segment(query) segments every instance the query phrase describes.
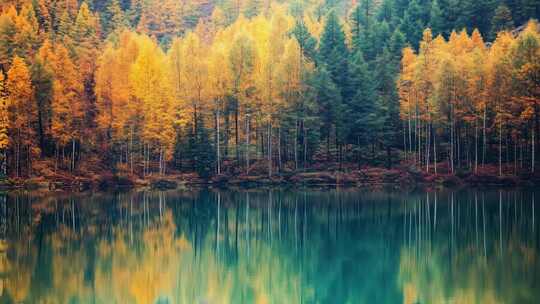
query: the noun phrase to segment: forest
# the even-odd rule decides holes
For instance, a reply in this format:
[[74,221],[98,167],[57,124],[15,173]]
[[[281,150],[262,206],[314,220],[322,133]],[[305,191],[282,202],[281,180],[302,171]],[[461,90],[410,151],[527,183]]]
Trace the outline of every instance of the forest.
[[20,179],[61,174],[118,173],[141,177],[166,175],[175,172],[195,172],[201,177],[259,174],[272,177],[286,172],[317,170],[347,170],[370,167],[413,167],[431,174],[453,174],[490,169],[499,176],[538,171],[540,116],[540,1],[536,0],[102,0],[1,0],[0,9],[0,176]]

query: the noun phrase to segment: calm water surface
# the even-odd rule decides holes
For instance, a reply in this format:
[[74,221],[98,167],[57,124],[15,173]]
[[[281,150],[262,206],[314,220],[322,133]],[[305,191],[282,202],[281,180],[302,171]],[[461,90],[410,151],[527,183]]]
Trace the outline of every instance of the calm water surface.
[[398,192],[352,190],[297,190],[224,191],[200,190],[185,192],[144,192],[72,195],[0,194],[0,303],[338,303],[539,303],[540,295],[540,203],[540,192],[525,190]]

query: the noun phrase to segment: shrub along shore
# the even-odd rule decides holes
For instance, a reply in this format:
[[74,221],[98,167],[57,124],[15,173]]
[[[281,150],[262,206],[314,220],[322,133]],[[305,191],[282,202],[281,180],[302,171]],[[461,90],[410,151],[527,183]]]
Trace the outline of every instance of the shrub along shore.
[[303,170],[284,170],[276,172],[270,177],[262,168],[255,167],[249,173],[224,170],[223,174],[205,178],[201,177],[195,173],[189,172],[173,172],[163,175],[155,174],[144,177],[126,172],[113,172],[105,170],[91,170],[79,171],[77,176],[66,171],[50,172],[41,172],[30,178],[5,178],[0,181],[0,189],[7,190],[66,191],[74,192],[91,190],[106,191],[114,191],[123,189],[148,188],[160,190],[207,186],[226,188],[243,188],[272,186],[339,187],[390,187],[404,189],[429,186],[441,186],[450,187],[461,186],[484,187],[524,187],[540,185],[540,174],[516,170],[507,166],[500,176],[498,166],[487,166],[479,168],[476,172],[464,170],[458,171],[454,174],[449,173],[444,164],[439,164],[439,173],[427,173],[414,166],[403,164],[390,168],[366,166],[359,167],[353,164],[342,164],[341,168],[336,164],[327,166],[314,167]]

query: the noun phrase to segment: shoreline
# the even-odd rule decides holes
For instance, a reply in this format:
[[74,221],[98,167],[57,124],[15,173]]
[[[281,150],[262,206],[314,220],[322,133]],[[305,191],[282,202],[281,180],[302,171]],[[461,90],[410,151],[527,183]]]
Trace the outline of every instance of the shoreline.
[[395,169],[389,169],[374,167],[345,172],[335,171],[328,171],[292,172],[277,174],[270,178],[266,175],[238,175],[234,176],[224,175],[217,176],[207,179],[202,179],[191,173],[160,175],[149,176],[145,179],[125,174],[105,174],[90,176],[74,176],[59,178],[36,177],[0,180],[0,191],[15,191],[19,190],[32,191],[59,192],[108,191],[142,189],[168,190],[207,187],[227,189],[237,188],[242,189],[273,187],[335,188],[339,187],[348,188],[392,188],[400,190],[431,187],[465,187],[504,188],[533,187],[540,186],[540,175],[536,174],[505,175],[501,176],[487,173],[431,174],[420,171],[401,168]]

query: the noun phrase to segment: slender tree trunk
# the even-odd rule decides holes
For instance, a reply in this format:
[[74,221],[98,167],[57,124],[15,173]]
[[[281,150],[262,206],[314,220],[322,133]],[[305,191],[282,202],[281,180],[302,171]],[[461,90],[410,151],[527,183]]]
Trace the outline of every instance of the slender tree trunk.
[[307,164],[307,143],[308,145],[307,136],[307,127],[306,129],[305,124],[303,121],[303,126],[304,136],[303,140],[304,144],[303,154],[304,156],[303,167],[306,168]]
[[499,127],[499,176],[502,176],[502,122],[500,122]]
[[436,135],[436,129],[433,133],[433,145],[434,159],[433,164],[434,162],[434,171],[436,175],[437,173],[437,162],[438,160],[437,155],[437,151],[436,146],[437,148]]
[[[248,115],[246,115],[246,159],[246,174],[249,174],[250,160],[249,150],[250,146],[250,116]],[[255,146],[257,146],[257,142],[255,142]]]
[[239,128],[238,124],[239,118],[239,112],[238,105],[236,105],[235,110],[235,135],[236,153],[236,159],[238,163],[240,161],[239,152]]
[[295,136],[294,145],[294,155],[295,171],[298,170],[298,126],[299,122],[298,119],[296,119],[295,124],[295,133],[294,138]]
[[487,140],[486,135],[486,118],[487,106],[487,102],[484,107],[483,118],[483,142],[482,161],[482,166],[484,166],[485,165],[486,151]]
[[75,171],[74,170],[75,158],[75,139],[72,139],[72,148],[71,165],[71,172]]
[[281,144],[281,128],[279,125],[278,130],[278,170],[281,171],[282,161]]
[[159,168],[159,175],[162,175],[162,149],[160,145],[159,152],[158,166]]
[[430,155],[431,133],[431,124],[429,121],[426,125],[427,140],[426,141],[426,172],[430,173],[429,172]]
[[272,122],[269,122],[268,127],[268,172],[270,178],[272,175]]
[[411,127],[410,106],[409,109],[409,115],[407,116],[408,124],[408,137],[409,145],[408,149],[409,155],[409,160],[410,158],[410,154],[412,151],[412,132]]
[[531,142],[531,149],[532,153],[531,162],[531,172],[535,173],[535,132],[534,127],[532,131]]
[[16,177],[18,178],[20,175],[20,148],[21,136],[21,132],[19,128],[18,130],[18,136],[16,150]]
[[517,140],[515,140],[514,143],[514,175],[517,175]]
[[55,149],[55,174],[58,168],[59,151],[59,146],[58,142],[56,142]]
[[7,176],[7,152],[5,148],[2,152],[2,167],[1,169],[4,176]]
[[129,150],[130,156],[130,171],[132,175],[133,173],[133,162],[134,164],[133,155],[133,134],[134,132],[133,127],[134,129],[133,123],[130,127],[130,139]]
[[217,174],[220,175],[221,173],[221,164],[220,145],[220,111],[219,106],[218,104],[216,115],[216,144],[217,164]]
[[474,170],[476,174],[478,171],[478,122],[476,118],[475,120],[475,159]]

